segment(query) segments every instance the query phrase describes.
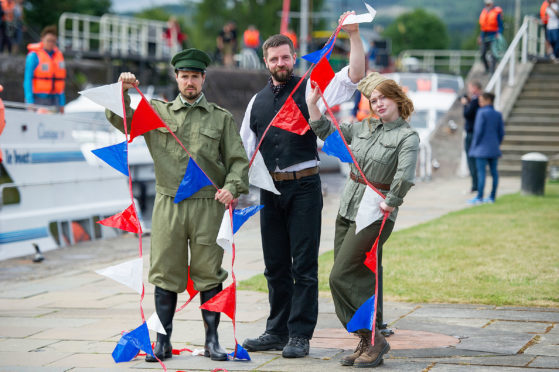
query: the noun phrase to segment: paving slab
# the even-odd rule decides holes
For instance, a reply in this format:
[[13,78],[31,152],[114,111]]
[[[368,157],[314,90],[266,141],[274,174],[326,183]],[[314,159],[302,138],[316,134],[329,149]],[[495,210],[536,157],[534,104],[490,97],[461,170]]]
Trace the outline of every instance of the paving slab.
[[533,360],[529,365],[530,367],[537,368],[552,368],[559,369],[559,357],[558,357],[537,356]]
[[512,372],[510,371],[519,372],[557,372],[556,370],[548,369],[538,369],[536,370],[532,368],[513,368],[509,367],[487,366],[458,365],[454,365],[441,363],[436,363],[433,367],[429,369],[429,371],[440,372],[464,372],[468,371],[477,372]]
[[517,332],[529,333],[534,334],[541,334],[545,333],[549,328],[553,326],[553,323],[538,322],[520,321],[508,321],[498,320],[492,322],[483,328],[490,330],[504,331]]
[[524,352],[525,354],[534,355],[538,355],[555,357],[559,357],[559,337],[554,334],[546,334],[538,337],[538,339],[536,343],[528,347]]

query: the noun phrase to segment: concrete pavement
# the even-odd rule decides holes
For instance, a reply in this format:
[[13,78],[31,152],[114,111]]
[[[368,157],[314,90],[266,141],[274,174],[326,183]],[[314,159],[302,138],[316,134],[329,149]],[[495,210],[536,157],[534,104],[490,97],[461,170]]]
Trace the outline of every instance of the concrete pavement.
[[[0,371],[146,371],[161,370],[160,364],[147,364],[139,357],[128,363],[115,364],[110,355],[122,333],[141,325],[139,295],[120,284],[96,274],[94,270],[135,258],[138,254],[138,240],[129,234],[114,240],[91,242],[46,253],[42,264],[32,264],[28,257],[0,262]],[[392,348],[379,370],[412,371],[559,371],[559,308],[523,308],[480,305],[399,303],[385,302],[385,320],[396,333],[388,338]],[[165,362],[169,371],[190,371],[223,368],[228,370],[289,371],[347,371],[352,367],[341,367],[337,361],[357,344],[357,340],[342,329],[336,317],[329,293],[321,293],[319,322],[311,344],[310,357],[300,359],[283,359],[280,352],[251,353],[252,362],[216,362],[185,352]],[[468,179],[450,179],[417,184],[408,195],[398,217],[396,229],[412,226],[466,207]],[[237,279],[243,280],[263,271],[258,218],[252,218],[236,235],[237,254],[235,268]],[[241,342],[247,337],[253,337],[263,332],[268,310],[267,294],[244,291],[238,295],[237,324],[237,339]],[[172,340],[175,348],[199,349],[205,340],[198,304],[196,300],[176,315]],[[323,176],[327,186],[324,208],[321,252],[332,249],[334,219],[337,211],[339,190],[344,181],[339,174]],[[221,344],[229,349],[234,346],[232,322],[224,315],[220,327]],[[153,287],[145,280],[147,294],[142,305],[147,318],[153,313]],[[499,195],[519,191],[519,180],[502,178]],[[144,278],[148,268],[149,237],[144,237]],[[226,254],[223,265],[229,270],[231,257]],[[187,299],[183,293],[179,298],[179,304]]]

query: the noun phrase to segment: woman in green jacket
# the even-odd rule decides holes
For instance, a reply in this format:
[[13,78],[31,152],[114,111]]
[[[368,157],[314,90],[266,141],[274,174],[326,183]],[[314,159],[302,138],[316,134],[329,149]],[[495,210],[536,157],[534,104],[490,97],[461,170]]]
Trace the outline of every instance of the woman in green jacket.
[[[339,126],[367,180],[386,197],[378,206],[383,212],[390,212],[379,241],[378,249],[382,250],[382,245],[388,238],[394,226],[398,208],[402,203],[404,197],[414,183],[415,170],[419,145],[419,136],[407,121],[413,111],[413,104],[399,85],[394,81],[374,72],[365,77],[358,85],[358,90],[369,99],[371,110],[378,118],[368,118],[356,123],[344,123]],[[375,274],[364,263],[367,253],[371,248],[380,231],[382,217],[356,234],[355,220],[360,203],[367,186],[354,164],[352,164],[350,176],[345,186],[337,216],[334,246],[334,265],[330,275],[330,286],[337,315],[345,328],[358,308],[375,293]],[[391,348],[375,324],[374,346],[371,345],[372,332],[368,329],[357,330],[360,341],[354,353],[341,359],[341,365],[361,367],[374,367],[381,364],[383,355]],[[316,104],[320,98],[320,91],[316,87],[307,99],[310,117],[309,124],[318,137],[324,140],[337,129],[319,110]]]

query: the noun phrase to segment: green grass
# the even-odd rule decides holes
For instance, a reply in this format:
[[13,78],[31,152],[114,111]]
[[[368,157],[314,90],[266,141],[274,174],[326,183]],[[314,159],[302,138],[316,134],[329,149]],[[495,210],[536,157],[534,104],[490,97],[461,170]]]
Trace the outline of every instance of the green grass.
[[[495,204],[478,206],[451,213],[427,223],[393,233],[385,245],[383,253],[384,279],[384,300],[441,303],[465,303],[526,306],[559,306],[559,183],[547,183],[545,197],[524,196],[516,194],[499,197]],[[328,278],[333,262],[333,252],[327,252],[319,257],[319,282],[321,291],[329,291]],[[239,284],[241,289],[267,291],[264,275],[258,275]]]

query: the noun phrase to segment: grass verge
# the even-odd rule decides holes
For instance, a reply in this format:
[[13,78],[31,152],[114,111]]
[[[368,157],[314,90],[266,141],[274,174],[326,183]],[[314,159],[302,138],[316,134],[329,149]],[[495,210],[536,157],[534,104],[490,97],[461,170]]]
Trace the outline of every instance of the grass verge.
[[[429,222],[410,228],[394,232],[385,245],[383,255],[384,277],[384,300],[441,303],[466,303],[525,306],[559,306],[559,183],[547,183],[545,196],[539,197],[515,194],[499,197],[496,203],[478,206],[451,213]],[[329,291],[328,276],[333,264],[333,251],[319,256],[319,283],[321,291]],[[267,291],[266,281],[262,274],[240,283],[239,289]]]

